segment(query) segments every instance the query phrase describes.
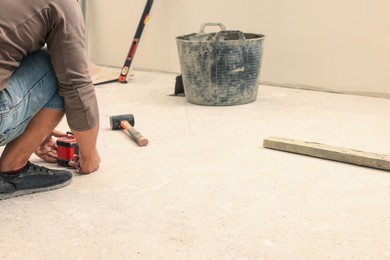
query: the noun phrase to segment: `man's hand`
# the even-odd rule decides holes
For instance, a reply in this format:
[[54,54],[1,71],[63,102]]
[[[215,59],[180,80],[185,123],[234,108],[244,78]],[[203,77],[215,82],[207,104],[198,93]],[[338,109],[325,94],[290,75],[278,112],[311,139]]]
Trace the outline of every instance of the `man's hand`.
[[74,155],[73,159],[68,163],[71,167],[75,168],[78,173],[88,174],[98,170],[100,162],[100,157],[97,151],[96,150],[95,154],[88,158],[85,158],[81,155]]
[[55,163],[57,162],[57,155],[58,157],[57,151],[56,138],[66,136],[66,134],[56,130],[53,130],[53,132],[43,140],[43,141],[34,152],[35,154],[46,162]]
[[69,166],[73,167],[80,173],[86,174],[94,172],[98,170],[100,163],[100,157],[98,151],[96,147],[97,137],[99,129],[98,123],[96,126],[88,130],[82,131],[77,131],[72,128],[72,132],[76,137],[79,149],[79,154],[74,157],[69,163]]

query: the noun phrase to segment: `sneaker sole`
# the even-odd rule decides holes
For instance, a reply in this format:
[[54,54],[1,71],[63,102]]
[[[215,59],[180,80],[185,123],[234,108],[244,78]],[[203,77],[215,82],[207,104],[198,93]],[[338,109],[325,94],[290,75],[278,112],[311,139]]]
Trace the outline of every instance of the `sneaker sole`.
[[15,197],[42,192],[58,189],[66,186],[70,183],[72,179],[69,179],[69,180],[63,183],[48,187],[33,189],[22,190],[16,191],[12,193],[0,193],[0,200],[3,200]]

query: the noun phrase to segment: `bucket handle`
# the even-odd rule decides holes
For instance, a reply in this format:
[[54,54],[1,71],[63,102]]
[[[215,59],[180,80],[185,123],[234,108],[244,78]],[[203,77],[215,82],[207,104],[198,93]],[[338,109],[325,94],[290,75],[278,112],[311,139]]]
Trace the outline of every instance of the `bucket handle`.
[[227,31],[225,30],[226,31],[221,31],[216,34],[215,37],[215,41],[219,41],[222,36],[227,36],[229,34],[237,34],[238,36],[238,40],[243,41],[246,39],[245,35],[242,31],[236,30]]
[[200,29],[199,34],[205,34],[205,28],[209,26],[219,26],[221,30],[221,31],[225,31],[226,29],[226,27],[221,23],[213,23],[209,22],[211,23],[204,23],[202,24]]

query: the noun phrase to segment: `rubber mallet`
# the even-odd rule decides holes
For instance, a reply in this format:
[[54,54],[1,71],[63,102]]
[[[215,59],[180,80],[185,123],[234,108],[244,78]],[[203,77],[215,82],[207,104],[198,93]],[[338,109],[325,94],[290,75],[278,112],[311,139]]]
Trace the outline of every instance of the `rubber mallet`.
[[140,146],[146,146],[148,143],[148,139],[142,136],[142,134],[140,133],[133,127],[135,123],[134,116],[131,114],[125,114],[123,115],[111,116],[110,119],[110,124],[112,129],[115,130],[121,130],[125,129],[130,135],[137,143]]

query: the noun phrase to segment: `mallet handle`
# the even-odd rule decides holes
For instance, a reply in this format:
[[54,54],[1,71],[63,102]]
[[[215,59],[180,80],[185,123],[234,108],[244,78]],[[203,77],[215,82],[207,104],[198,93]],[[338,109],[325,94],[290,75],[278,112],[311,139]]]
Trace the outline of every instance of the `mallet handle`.
[[128,132],[131,136],[137,143],[140,146],[146,146],[148,143],[148,139],[142,136],[142,134],[135,129],[135,128],[131,126],[127,120],[123,120],[122,122],[121,120],[121,127],[128,131]]

